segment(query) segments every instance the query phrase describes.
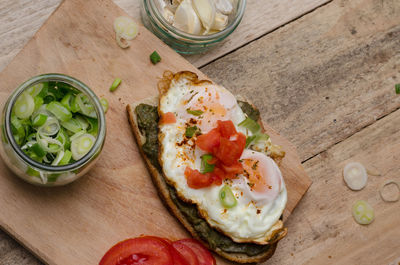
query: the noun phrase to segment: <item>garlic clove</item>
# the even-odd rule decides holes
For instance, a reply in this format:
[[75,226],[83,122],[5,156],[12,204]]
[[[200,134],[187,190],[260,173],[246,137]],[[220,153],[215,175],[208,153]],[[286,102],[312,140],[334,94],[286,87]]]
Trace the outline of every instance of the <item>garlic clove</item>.
[[197,15],[191,3],[191,0],[183,0],[180,4],[176,10],[174,18],[173,26],[181,30],[191,34],[198,34],[201,32],[201,28],[202,28],[200,20]]
[[207,33],[211,28],[214,22],[215,18],[216,10],[215,5],[213,0],[193,0],[193,6],[202,24],[205,29],[205,33]]
[[215,16],[215,19],[213,25],[211,29],[214,30],[223,31],[221,30],[225,29],[228,23],[228,16],[225,15],[218,12],[217,12]]
[[215,4],[218,11],[223,14],[227,15],[232,13],[233,11],[233,6],[231,1],[229,0],[215,0]]

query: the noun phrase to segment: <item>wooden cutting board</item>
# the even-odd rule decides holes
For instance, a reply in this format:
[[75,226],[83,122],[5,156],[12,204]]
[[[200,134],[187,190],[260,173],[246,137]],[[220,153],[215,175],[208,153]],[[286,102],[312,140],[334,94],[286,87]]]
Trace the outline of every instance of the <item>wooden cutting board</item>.
[[[60,265],[88,265],[97,264],[106,250],[118,241],[143,234],[148,234],[178,239],[189,236],[178,222],[170,215],[159,199],[139,154],[129,126],[125,109],[126,104],[157,94],[156,84],[165,70],[177,71],[188,70],[198,73],[200,77],[206,78],[201,72],[164,44],[144,28],[140,28],[140,33],[128,50],[119,49],[114,39],[113,19],[125,13],[109,0],[65,0],[23,49],[0,75],[0,102],[4,103],[11,91],[27,79],[35,75],[53,72],[68,74],[84,82],[96,92],[98,96],[107,98],[110,104],[106,117],[107,121],[107,136],[103,151],[95,167],[83,178],[65,187],[49,188],[35,187],[18,179],[0,162],[0,226],[34,253],[45,263]],[[291,213],[312,182],[302,167],[294,147],[290,143],[271,129],[267,128],[273,140],[283,145],[287,153],[281,168],[287,185],[289,196],[285,218]],[[117,76],[124,81],[115,93],[108,92],[110,85]],[[156,49],[162,58],[161,62],[155,66],[150,63],[149,56]],[[228,264],[220,259],[218,264]]]

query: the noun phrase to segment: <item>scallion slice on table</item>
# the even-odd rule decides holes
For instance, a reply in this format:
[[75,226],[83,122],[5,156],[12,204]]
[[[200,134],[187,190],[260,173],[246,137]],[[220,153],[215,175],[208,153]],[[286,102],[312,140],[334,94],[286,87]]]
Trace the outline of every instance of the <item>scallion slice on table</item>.
[[[11,128],[13,136],[18,145],[21,146],[21,150],[33,160],[49,165],[56,166],[66,165],[81,158],[88,153],[95,143],[98,132],[98,124],[97,115],[94,107],[87,96],[66,83],[50,81],[37,84],[29,88],[19,96],[14,105],[11,117]],[[102,105],[105,111],[108,107],[108,103],[102,99]],[[32,176],[41,177],[36,174]]]
[[374,219],[374,210],[366,201],[360,200],[354,203],[352,207],[352,214],[356,222],[360,224],[365,225],[370,224]]
[[396,94],[400,94],[400,82],[399,84],[395,84],[395,90]]
[[113,92],[117,89],[121,82],[121,79],[120,78],[116,78],[113,82],[109,90],[111,91],[109,92]]

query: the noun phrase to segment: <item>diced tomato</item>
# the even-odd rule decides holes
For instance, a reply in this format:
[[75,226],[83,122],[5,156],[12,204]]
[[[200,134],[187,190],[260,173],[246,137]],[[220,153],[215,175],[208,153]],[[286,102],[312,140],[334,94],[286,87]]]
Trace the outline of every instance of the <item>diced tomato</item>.
[[172,124],[176,122],[176,118],[174,113],[170,112],[166,112],[168,113],[162,113],[161,115],[160,124]]
[[218,120],[217,122],[218,124],[218,128],[221,134],[221,136],[228,139],[235,134],[236,134],[236,129],[232,121],[231,120],[225,121]]
[[242,150],[238,159],[239,159],[242,153],[245,148],[246,142],[246,136],[242,133],[239,132],[237,135],[237,139],[233,142],[237,143],[238,146],[240,150]]
[[175,248],[185,259],[188,263],[190,265],[199,265],[199,261],[198,261],[196,253],[189,247],[182,243],[178,241],[176,241],[172,243],[173,248]]
[[214,148],[218,147],[220,143],[221,134],[217,128],[214,128],[206,134],[201,135],[197,137],[196,144],[199,148],[203,150],[208,152],[212,152]]
[[198,189],[210,186],[213,182],[213,179],[210,173],[203,174],[198,171],[199,170],[194,170],[189,167],[186,167],[185,171],[185,175],[187,179],[187,183],[189,187],[194,189]]
[[234,174],[234,175],[243,173],[243,166],[240,162],[236,161],[236,162],[229,166],[222,164],[221,166],[224,171],[228,174]]
[[174,265],[173,258],[171,252],[171,245],[170,245],[164,241],[158,240],[160,239],[156,237],[147,236],[126,240],[121,242],[112,247],[104,256],[100,261],[99,265],[135,265],[139,264],[148,265]]
[[194,239],[183,239],[181,240],[175,241],[187,246],[193,250],[196,253],[199,264],[200,265],[213,265],[217,264],[215,259],[207,249],[198,241]]
[[221,138],[220,143],[220,145],[215,155],[224,165],[231,165],[238,161],[243,151],[240,147],[236,142],[229,141],[229,140],[225,138]]

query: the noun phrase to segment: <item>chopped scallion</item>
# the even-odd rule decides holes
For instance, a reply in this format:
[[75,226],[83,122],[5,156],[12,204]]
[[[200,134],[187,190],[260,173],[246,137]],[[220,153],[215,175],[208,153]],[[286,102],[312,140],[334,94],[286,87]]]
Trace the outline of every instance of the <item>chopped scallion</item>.
[[206,173],[211,172],[214,170],[215,165],[209,163],[213,158],[214,157],[210,154],[206,154],[201,156],[201,172],[202,174]]
[[185,132],[185,136],[189,138],[193,137],[196,132],[198,131],[198,127],[197,126],[193,126],[191,127],[187,127]]
[[161,61],[161,57],[160,56],[155,50],[150,56],[150,60],[154,65]]
[[188,109],[186,110],[187,112],[188,113],[195,116],[199,116],[204,113],[203,111],[199,110],[194,110]]
[[113,82],[109,90],[112,92],[113,92],[117,89],[121,82],[121,79],[120,78],[116,78]]
[[400,82],[399,84],[395,84],[395,88],[396,94],[400,94]]
[[237,205],[237,201],[230,187],[226,185],[222,187],[219,193],[219,195],[220,201],[223,206],[227,208],[231,208]]
[[238,125],[246,128],[250,130],[253,134],[257,134],[261,129],[261,126],[255,121],[248,117],[240,123]]
[[54,114],[61,122],[65,122],[71,119],[72,117],[72,113],[64,106],[59,102],[55,101],[51,101],[47,106],[47,110]]

